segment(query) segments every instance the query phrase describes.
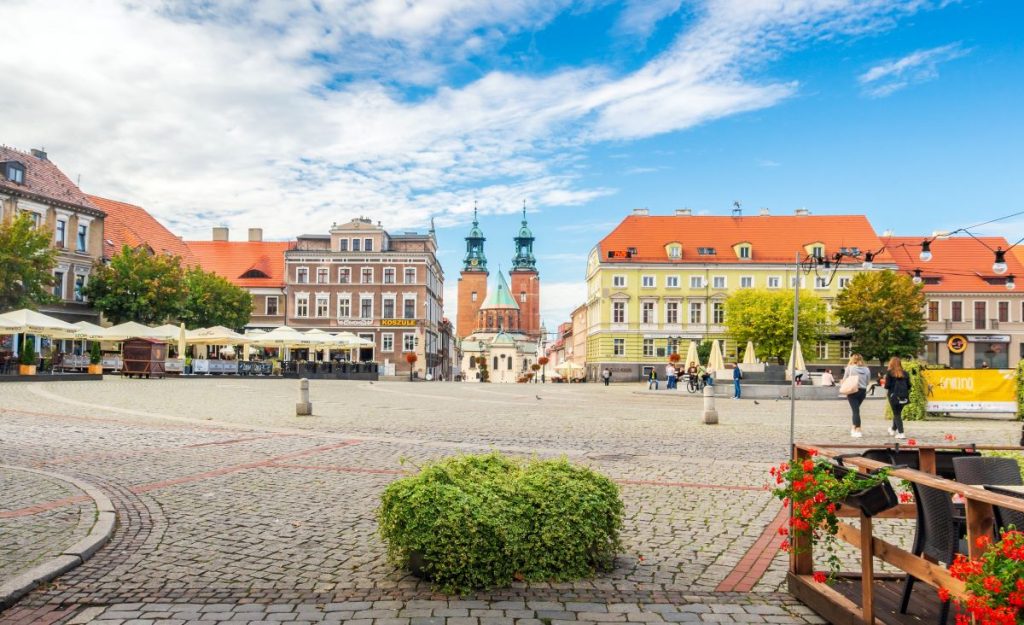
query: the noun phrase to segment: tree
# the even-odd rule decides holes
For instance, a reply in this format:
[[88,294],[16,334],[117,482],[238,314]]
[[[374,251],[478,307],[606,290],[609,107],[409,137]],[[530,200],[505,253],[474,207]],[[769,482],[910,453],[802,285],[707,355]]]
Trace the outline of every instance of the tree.
[[925,298],[922,286],[914,283],[910,276],[887,270],[859,273],[836,299],[835,314],[841,325],[851,330],[854,336],[852,347],[866,359],[877,359],[884,364],[891,356],[909,357],[917,355],[923,347],[923,333],[927,324],[923,314]]
[[185,274],[185,286],[187,294],[180,318],[189,329],[219,325],[240,331],[249,322],[252,308],[252,295],[246,290],[236,286],[221,276],[196,267],[188,270]]
[[23,213],[0,224],[0,312],[24,308],[36,308],[42,304],[50,303],[56,300],[51,290],[55,282],[53,271],[56,261],[56,250],[50,246],[52,232],[47,229],[35,227],[29,214]]
[[708,340],[703,340],[698,345],[697,352],[698,363],[708,363],[712,348],[712,343]]
[[[794,294],[789,291],[778,291],[743,289],[731,295],[726,302],[726,321],[729,336],[742,346],[748,341],[754,341],[756,354],[763,360],[774,358],[781,362],[788,359],[792,348]],[[801,291],[798,336],[805,359],[812,356],[815,344],[829,327],[829,314],[824,301],[815,295]]]
[[165,255],[155,255],[143,248],[135,249],[124,246],[120,253],[112,258],[110,264],[100,267],[91,277],[84,290],[86,296],[111,322],[118,323],[130,320],[145,324],[161,324],[179,318],[187,295],[184,277],[179,258]]

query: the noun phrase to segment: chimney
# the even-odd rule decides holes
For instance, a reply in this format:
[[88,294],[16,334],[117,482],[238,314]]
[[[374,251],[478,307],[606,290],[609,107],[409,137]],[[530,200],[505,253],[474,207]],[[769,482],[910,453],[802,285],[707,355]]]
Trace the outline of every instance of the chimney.
[[212,230],[212,241],[229,241],[229,229],[226,227],[214,227]]
[[804,208],[799,208],[795,210],[795,215],[798,216],[805,216],[810,215],[810,211],[808,209]]
[[634,208],[632,212],[633,216],[645,216],[649,215],[649,208]]
[[764,207],[760,208],[760,216],[770,216],[770,211],[768,207]]
[[692,216],[692,209],[688,208],[675,209],[675,216]]
[[47,160],[47,153],[42,149],[38,149],[32,148],[31,153],[33,156],[42,160]]
[[248,228],[248,242],[261,242],[263,238],[263,233],[262,228]]

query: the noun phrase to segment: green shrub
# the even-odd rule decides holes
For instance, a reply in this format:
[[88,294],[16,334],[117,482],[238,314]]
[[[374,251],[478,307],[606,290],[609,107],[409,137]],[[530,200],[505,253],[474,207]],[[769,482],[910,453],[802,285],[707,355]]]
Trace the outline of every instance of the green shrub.
[[623,507],[617,486],[611,480],[584,467],[572,465],[567,460],[523,461],[495,454],[456,456],[425,465],[417,475],[398,480],[386,487],[378,511],[379,531],[387,546],[388,558],[396,567],[409,568],[413,554],[422,557],[422,573],[448,594],[508,585],[513,581],[569,581],[611,570],[621,545],[619,535],[622,525]]
[[[910,402],[905,405],[901,416],[904,421],[910,421],[925,420],[927,416],[927,383],[922,372],[927,368],[925,364],[919,361],[907,361],[902,362],[911,383]],[[886,420],[891,422],[893,417],[891,405],[886,399],[884,413]],[[887,396],[887,390],[882,387],[881,392]]]
[[20,364],[25,365],[37,365],[38,362],[36,354],[34,341],[30,340],[27,337],[23,343],[20,358]]
[[95,365],[102,363],[102,354],[100,344],[98,341],[93,341],[91,344],[89,360],[90,364]]
[[1024,419],[1024,360],[1021,360],[1018,364],[1016,370],[1016,386],[1017,408],[1017,419]]

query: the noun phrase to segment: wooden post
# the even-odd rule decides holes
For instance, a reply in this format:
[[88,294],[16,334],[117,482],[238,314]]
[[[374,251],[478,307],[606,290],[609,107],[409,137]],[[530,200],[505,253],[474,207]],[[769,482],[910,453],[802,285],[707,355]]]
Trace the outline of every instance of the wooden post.
[[[809,575],[813,574],[813,558],[811,536],[803,533],[799,534],[791,532],[790,537],[790,563],[791,571],[797,575]],[[794,453],[793,462],[802,462],[810,457],[806,450],[794,447]],[[791,501],[790,510],[790,517],[791,519],[793,510]]]
[[867,625],[874,625],[874,601],[873,594],[874,570],[873,566],[874,554],[872,519],[860,512],[860,543],[862,566],[862,596],[863,622]]
[[936,458],[935,449],[927,448],[920,448],[919,453],[920,471],[936,475]]
[[973,559],[981,556],[987,549],[978,546],[977,539],[983,536],[992,537],[994,526],[994,512],[991,504],[983,502],[967,499],[966,504],[967,534],[969,557]]

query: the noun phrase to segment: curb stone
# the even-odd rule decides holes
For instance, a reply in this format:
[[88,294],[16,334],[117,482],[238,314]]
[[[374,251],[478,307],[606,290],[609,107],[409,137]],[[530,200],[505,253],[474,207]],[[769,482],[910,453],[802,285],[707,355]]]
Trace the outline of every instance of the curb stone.
[[112,503],[108,497],[96,487],[78,479],[65,475],[36,469],[0,464],[0,469],[5,469],[33,473],[71,484],[91,498],[96,508],[96,518],[88,535],[76,543],[65,549],[56,557],[50,560],[12,577],[0,584],[0,610],[5,609],[40,585],[53,579],[81,565],[107,543],[113,534],[116,522],[116,514]]

